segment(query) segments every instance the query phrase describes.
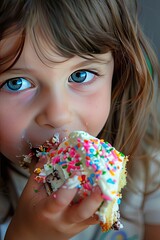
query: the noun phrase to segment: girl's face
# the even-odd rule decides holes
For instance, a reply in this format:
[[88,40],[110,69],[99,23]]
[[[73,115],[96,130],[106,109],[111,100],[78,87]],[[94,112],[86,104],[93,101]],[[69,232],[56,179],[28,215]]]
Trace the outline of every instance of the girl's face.
[[[52,137],[55,133],[59,133],[61,140],[73,130],[81,130],[86,131],[92,135],[96,136],[100,132],[104,125],[109,114],[111,94],[111,87],[114,64],[113,58],[111,52],[105,54],[99,55],[101,62],[92,58],[89,60],[76,56],[70,59],[65,58],[52,51],[44,45],[45,51],[53,62],[52,63],[44,59],[40,60],[36,53],[29,36],[26,39],[23,51],[19,59],[12,68],[0,75],[0,152],[9,159],[15,162],[19,161],[21,156],[28,153],[30,145],[36,147]],[[13,45],[14,37],[3,41],[3,50],[2,55]]]

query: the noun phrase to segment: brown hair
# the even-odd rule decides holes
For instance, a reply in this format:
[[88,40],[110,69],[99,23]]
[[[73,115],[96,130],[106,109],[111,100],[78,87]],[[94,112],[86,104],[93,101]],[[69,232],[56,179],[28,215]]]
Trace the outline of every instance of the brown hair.
[[[153,79],[147,67],[145,56],[149,58],[153,68],[153,74],[158,71],[157,61],[155,56],[144,37],[138,24],[136,14],[131,14],[127,7],[126,1],[122,0],[60,0],[56,1],[50,0],[42,1],[44,0],[2,0],[0,4],[0,40],[16,34],[19,36],[13,48],[9,50],[7,55],[0,59],[0,73],[4,72],[16,62],[22,52],[26,34],[29,33],[38,55],[42,59],[50,60],[46,51],[41,45],[41,40],[45,41],[50,48],[56,48],[57,53],[69,58],[75,55],[84,56],[96,57],[96,54],[105,53],[110,50],[113,54],[115,65],[112,89],[112,102],[110,115],[103,130],[101,131],[100,136],[106,139],[123,152],[128,155],[133,155],[138,153],[138,147],[143,139],[152,140],[152,144],[158,143],[159,139],[158,123],[153,106],[155,99],[158,95],[159,83],[157,79]],[[41,32],[41,38],[36,34]],[[149,131],[147,131],[147,127],[150,123]],[[136,3],[135,5],[135,13],[136,11]]]

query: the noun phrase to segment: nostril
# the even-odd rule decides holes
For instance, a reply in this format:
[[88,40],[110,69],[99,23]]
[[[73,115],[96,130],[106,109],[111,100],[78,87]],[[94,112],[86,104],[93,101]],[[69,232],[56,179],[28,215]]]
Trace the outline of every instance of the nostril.
[[59,128],[63,128],[63,126],[68,125],[71,121],[72,116],[70,112],[69,111],[61,112],[58,114],[54,113],[54,111],[51,113],[49,113],[45,111],[41,113],[36,116],[35,119],[36,124],[37,124],[42,127],[49,128],[47,129],[53,128],[51,129],[55,128],[53,129]]

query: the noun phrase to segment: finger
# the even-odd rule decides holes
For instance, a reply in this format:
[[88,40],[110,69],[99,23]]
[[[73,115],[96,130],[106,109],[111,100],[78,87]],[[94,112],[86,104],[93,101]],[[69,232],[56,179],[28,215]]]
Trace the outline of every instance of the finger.
[[72,223],[78,223],[88,219],[96,212],[103,200],[103,199],[101,196],[101,192],[98,186],[97,188],[96,186],[90,196],[87,197],[78,204],[73,205],[69,210],[68,208],[67,215],[67,219]]
[[98,215],[94,214],[92,216],[87,219],[83,221],[83,225],[89,225],[87,226],[91,225],[94,225],[99,223],[100,222],[99,219]]
[[53,193],[45,200],[44,205],[46,206],[44,206],[46,210],[52,212],[56,213],[62,211],[69,206],[71,202],[75,196],[77,192],[77,189],[75,188],[71,189],[65,188],[65,185],[63,185],[60,189]]

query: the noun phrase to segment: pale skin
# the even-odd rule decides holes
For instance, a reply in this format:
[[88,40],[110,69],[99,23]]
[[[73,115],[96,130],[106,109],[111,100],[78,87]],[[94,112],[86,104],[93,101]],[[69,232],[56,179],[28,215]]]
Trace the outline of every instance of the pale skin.
[[[76,56],[70,59],[66,59],[47,49],[48,56],[53,62],[45,62],[45,64],[39,59],[28,36],[26,39],[24,48],[20,58],[16,64],[8,71],[0,75],[0,112],[1,116],[0,133],[0,151],[9,159],[17,164],[23,154],[27,154],[29,150],[29,144],[36,146],[44,143],[45,140],[51,138],[55,132],[59,132],[61,138],[66,137],[72,130],[84,130],[95,136],[101,131],[108,117],[110,109],[111,88],[114,65],[113,58],[111,52],[100,55],[101,62],[92,60],[88,61],[84,59]],[[94,189],[92,194],[82,202],[74,206],[69,206],[76,193],[76,189],[69,190],[62,187],[55,195],[47,196],[45,191],[43,185],[37,184],[34,179],[34,174],[32,174],[23,192],[15,214],[9,227],[5,240],[10,240],[14,238],[17,240],[43,240],[44,238],[48,240],[66,240],[74,236],[86,228],[90,225],[98,223],[97,219],[93,217],[102,200],[99,189]],[[151,240],[160,234],[159,226],[146,225],[145,230],[145,240]],[[76,83],[72,74],[80,70],[86,76],[83,82]],[[17,37],[13,37],[1,42],[10,49]],[[6,48],[5,46],[0,54],[5,54]],[[12,89],[18,86],[17,90]],[[44,163],[37,163],[40,166]],[[18,85],[18,79],[21,83]],[[39,191],[36,194],[35,189]]]
[[[70,59],[66,59],[47,49],[50,56],[54,62],[45,64],[38,58],[29,37],[27,37],[23,51],[19,60],[11,69],[0,76],[0,84],[1,88],[0,97],[1,106],[0,109],[1,113],[0,136],[1,141],[0,150],[7,158],[18,164],[21,155],[28,153],[30,145],[35,146],[42,144],[55,133],[59,132],[61,138],[66,137],[72,130],[85,130],[95,137],[100,132],[106,121],[109,113],[110,108],[111,88],[114,63],[111,52],[99,56],[101,61],[91,59],[87,60],[76,56]],[[95,188],[90,196],[80,203],[73,206],[69,206],[77,191],[76,189],[69,190],[62,187],[57,193],[48,197],[43,186],[35,182],[33,172],[20,199],[18,207],[6,234],[6,240],[10,240],[14,236],[15,239],[34,240],[39,239],[56,240],[58,239],[65,240],[70,238],[89,226],[98,223],[97,219],[93,215],[102,202],[101,194],[99,189]],[[14,36],[10,39],[7,39],[5,45],[12,47]],[[35,189],[39,191],[36,194]]]

